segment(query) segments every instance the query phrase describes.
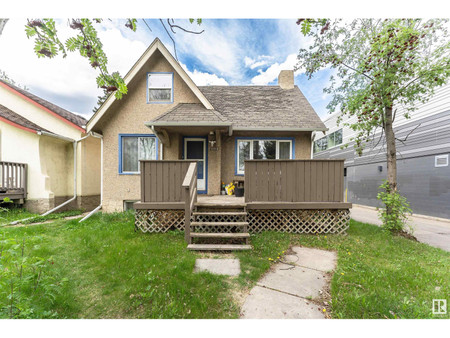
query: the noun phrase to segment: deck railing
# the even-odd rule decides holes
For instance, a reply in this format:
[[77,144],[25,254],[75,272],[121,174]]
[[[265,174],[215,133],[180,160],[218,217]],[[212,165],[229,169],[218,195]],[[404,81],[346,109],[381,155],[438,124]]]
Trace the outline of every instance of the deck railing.
[[344,160],[249,160],[245,162],[245,203],[288,202],[298,203],[301,202],[314,202],[318,203],[327,202],[343,202],[344,176]]
[[191,243],[190,228],[190,223],[192,212],[197,201],[197,163],[190,163],[189,167],[183,182],[182,186],[184,190],[185,206],[185,237],[186,241],[190,244]]
[[180,160],[145,160],[140,162],[141,172],[141,203],[173,203],[184,202],[184,190],[182,186],[184,180],[189,167],[192,162]]
[[26,198],[27,190],[27,164],[23,163],[10,162],[0,161],[0,188],[1,192],[5,194],[12,193],[16,195],[24,195],[22,196],[16,196],[22,198]]

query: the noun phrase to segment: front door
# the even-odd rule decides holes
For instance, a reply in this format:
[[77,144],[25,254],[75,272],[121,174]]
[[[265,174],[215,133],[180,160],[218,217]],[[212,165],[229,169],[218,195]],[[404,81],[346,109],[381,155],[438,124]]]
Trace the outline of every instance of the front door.
[[185,160],[198,160],[197,186],[198,193],[207,193],[207,167],[206,144],[207,140],[204,138],[196,138],[184,138],[184,148]]

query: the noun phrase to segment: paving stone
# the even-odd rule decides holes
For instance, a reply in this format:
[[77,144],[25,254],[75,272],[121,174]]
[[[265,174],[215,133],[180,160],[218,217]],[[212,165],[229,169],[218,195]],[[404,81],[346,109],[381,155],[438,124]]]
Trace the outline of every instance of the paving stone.
[[279,263],[274,266],[274,270],[263,277],[257,284],[257,285],[266,287],[305,298],[309,297],[316,298],[320,296],[319,290],[320,290],[325,286],[326,282],[323,272],[301,267],[294,267],[289,269],[290,265]]
[[197,259],[195,263],[194,272],[199,272],[206,271],[217,275],[221,275],[238,276],[241,272],[239,259]]
[[257,286],[252,289],[243,306],[241,312],[241,318],[248,319],[323,319],[324,317],[323,313],[319,310],[317,305],[304,299],[258,286]]
[[336,267],[337,257],[336,252],[317,249],[302,247],[292,247],[292,249],[295,253],[295,255],[289,255],[284,258],[284,261],[288,262],[292,262],[297,265],[305,267],[322,271],[333,271]]

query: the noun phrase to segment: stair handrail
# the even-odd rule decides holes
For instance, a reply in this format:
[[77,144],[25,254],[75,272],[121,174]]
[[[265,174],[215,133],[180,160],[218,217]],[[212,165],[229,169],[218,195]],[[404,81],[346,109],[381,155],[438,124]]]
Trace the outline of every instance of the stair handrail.
[[185,204],[185,240],[191,245],[191,238],[190,233],[192,212],[197,201],[197,164],[198,163],[194,162],[190,164],[185,177],[183,181],[182,186],[184,188]]

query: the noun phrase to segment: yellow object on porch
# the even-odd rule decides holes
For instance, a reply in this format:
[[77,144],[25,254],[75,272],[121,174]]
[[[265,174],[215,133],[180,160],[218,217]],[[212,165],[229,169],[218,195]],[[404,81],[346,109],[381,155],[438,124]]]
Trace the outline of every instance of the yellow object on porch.
[[225,189],[227,193],[227,195],[233,195],[235,187],[233,183],[232,182],[226,186],[225,185]]

